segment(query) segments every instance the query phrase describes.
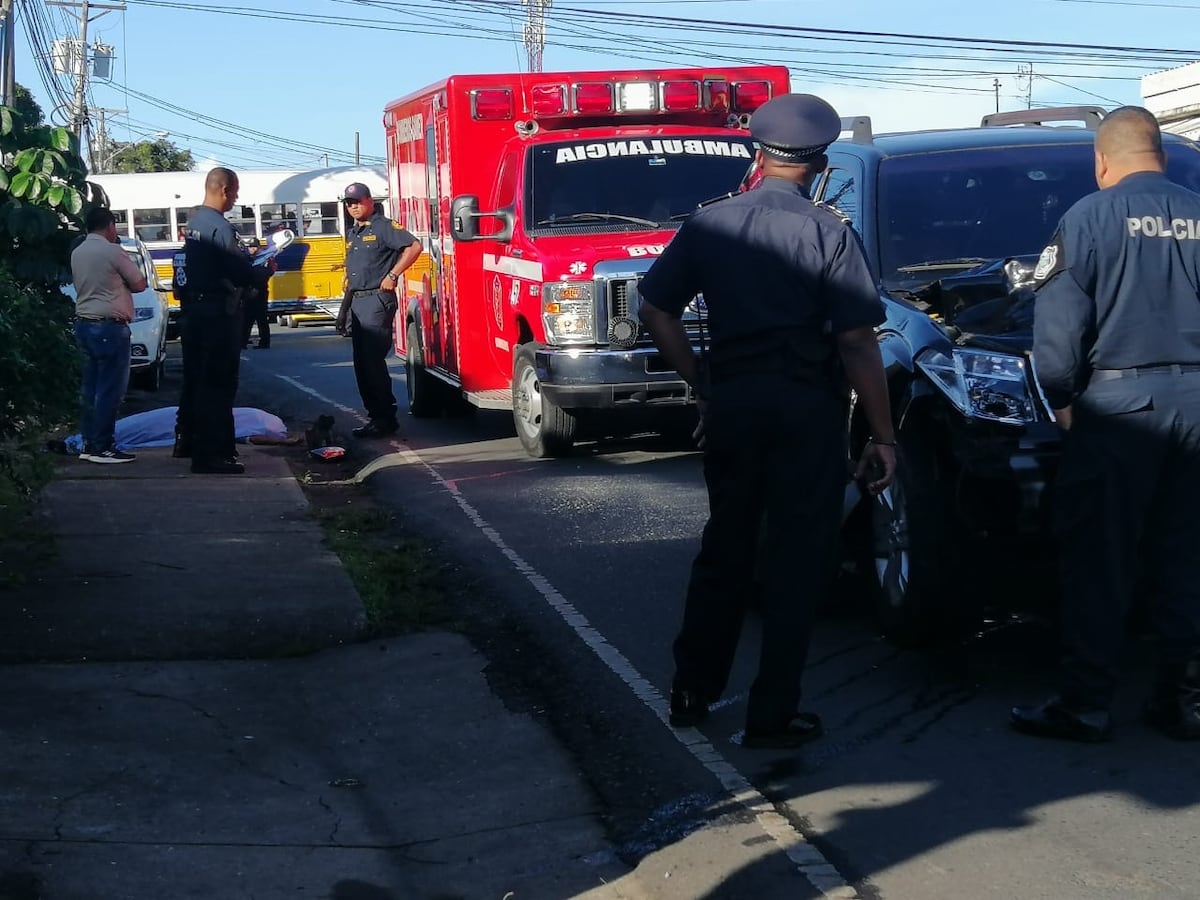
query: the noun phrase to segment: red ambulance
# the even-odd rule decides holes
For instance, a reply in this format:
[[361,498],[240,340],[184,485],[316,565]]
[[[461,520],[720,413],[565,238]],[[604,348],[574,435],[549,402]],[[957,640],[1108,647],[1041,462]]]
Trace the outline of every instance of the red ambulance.
[[[390,194],[399,221],[421,239],[427,251],[406,275],[404,313],[396,318],[396,349],[405,358],[409,407],[414,417],[436,416],[462,399],[477,407],[511,409],[522,446],[535,458],[569,452],[581,421],[612,431],[637,418],[620,416],[621,411],[680,409],[692,402],[687,386],[661,359],[638,323],[636,284],[688,214],[701,203],[737,188],[755,153],[746,127],[752,111],[789,88],[788,71],[777,66],[452,76],[388,105],[384,114]],[[695,310],[685,322],[699,339]]]

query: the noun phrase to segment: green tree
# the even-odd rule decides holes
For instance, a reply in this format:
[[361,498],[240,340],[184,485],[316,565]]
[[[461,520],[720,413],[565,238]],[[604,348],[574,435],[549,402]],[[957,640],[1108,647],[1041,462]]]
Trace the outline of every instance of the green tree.
[[44,123],[44,113],[28,89],[18,83],[15,87],[14,109],[20,115],[22,127],[26,129],[38,127]]
[[167,171],[190,171],[194,164],[193,156],[189,150],[180,150],[171,142],[164,139],[127,143],[111,142],[105,153],[105,168],[110,171],[120,173],[158,172]]
[[86,182],[86,170],[75,136],[66,129],[31,123],[15,108],[0,106],[0,470],[13,471],[14,442],[34,440],[42,429],[59,424],[74,414],[78,389],[78,356],[71,330],[73,306],[58,287],[68,278],[70,252],[82,232],[83,217],[91,206],[108,202],[101,188]]

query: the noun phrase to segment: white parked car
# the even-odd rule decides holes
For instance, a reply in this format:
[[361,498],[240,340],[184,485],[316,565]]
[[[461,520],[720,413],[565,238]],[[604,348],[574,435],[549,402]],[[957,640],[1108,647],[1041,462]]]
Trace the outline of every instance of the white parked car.
[[[147,288],[133,295],[135,314],[130,326],[131,338],[131,385],[154,392],[160,385],[165,364],[168,315],[168,288],[159,281],[152,258],[144,244],[139,240],[123,237],[119,239],[121,247],[133,260],[147,280]],[[75,296],[73,284],[62,285],[62,291],[74,301]]]

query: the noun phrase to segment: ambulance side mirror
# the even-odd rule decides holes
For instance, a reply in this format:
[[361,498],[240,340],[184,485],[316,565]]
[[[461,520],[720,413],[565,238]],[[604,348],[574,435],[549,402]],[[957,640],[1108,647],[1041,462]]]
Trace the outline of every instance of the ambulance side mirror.
[[[472,241],[484,239],[506,242],[510,241],[513,233],[514,219],[511,211],[503,210],[492,212],[479,212],[479,197],[472,195],[462,195],[453,199],[450,212],[452,237],[456,241]],[[494,218],[500,222],[500,229],[481,236],[478,221],[482,218]]]

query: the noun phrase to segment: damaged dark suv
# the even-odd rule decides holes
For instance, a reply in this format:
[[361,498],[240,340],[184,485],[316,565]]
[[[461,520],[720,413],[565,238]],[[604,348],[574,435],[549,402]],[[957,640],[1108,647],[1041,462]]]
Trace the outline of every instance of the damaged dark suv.
[[[1059,446],[1058,430],[1038,387],[1031,353],[1033,313],[1032,272],[1064,211],[1094,190],[1093,133],[1104,112],[1091,106],[988,115],[979,128],[872,135],[869,118],[844,119],[845,135],[829,149],[829,169],[815,187],[814,198],[843,212],[860,234],[888,312],[879,334],[898,426],[899,468],[896,484],[872,504],[863,503],[846,527],[850,553],[871,584],[885,631],[908,640],[977,619],[986,586],[1021,571],[1028,585],[1030,560],[1049,547],[1049,494]],[[1194,190],[1200,190],[1200,147],[1185,139],[1165,134],[1169,177]],[[852,445],[865,441],[865,427],[852,417]]]

